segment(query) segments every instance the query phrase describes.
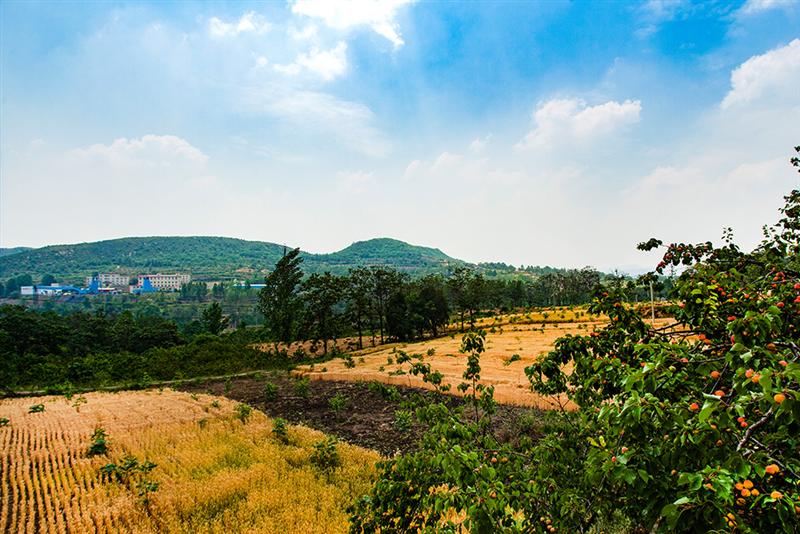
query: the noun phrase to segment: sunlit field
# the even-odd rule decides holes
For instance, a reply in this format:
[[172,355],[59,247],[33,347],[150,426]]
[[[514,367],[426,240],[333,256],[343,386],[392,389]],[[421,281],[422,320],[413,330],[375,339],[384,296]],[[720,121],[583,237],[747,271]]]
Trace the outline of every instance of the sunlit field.
[[[63,396],[0,400],[0,419],[9,419],[7,426],[0,427],[0,491],[1,497],[0,532],[47,532],[242,532],[321,533],[346,531],[345,506],[367,490],[378,454],[345,444],[336,445],[343,466],[326,475],[309,462],[315,445],[326,437],[322,433],[303,427],[289,426],[287,445],[274,437],[272,420],[254,410],[244,423],[237,415],[237,404],[224,398],[165,391],[93,393],[67,400]],[[123,464],[125,455],[157,464],[149,473],[118,483],[101,471],[109,463]],[[95,428],[103,428],[110,438],[107,455],[87,455]],[[156,491],[142,492],[142,481],[158,484]],[[29,414],[30,406],[43,405],[44,412]]]
[[[481,358],[481,377],[484,382],[495,386],[495,397],[499,402],[548,409],[572,406],[564,397],[543,397],[531,391],[524,369],[552,349],[556,339],[568,334],[583,335],[605,326],[606,322],[579,309],[560,308],[534,312],[482,318],[475,325],[486,330],[486,351]],[[350,358],[338,358],[323,364],[299,367],[298,371],[314,379],[331,380],[367,381],[377,380],[389,384],[430,388],[420,377],[408,373],[410,366],[419,359],[397,364],[397,358],[403,354],[422,356],[423,360],[445,375],[445,382],[452,384],[451,392],[455,393],[466,364],[466,357],[459,352],[462,337],[456,330],[447,336],[415,343],[389,345],[353,352]],[[668,324],[666,319],[657,319],[656,324]]]

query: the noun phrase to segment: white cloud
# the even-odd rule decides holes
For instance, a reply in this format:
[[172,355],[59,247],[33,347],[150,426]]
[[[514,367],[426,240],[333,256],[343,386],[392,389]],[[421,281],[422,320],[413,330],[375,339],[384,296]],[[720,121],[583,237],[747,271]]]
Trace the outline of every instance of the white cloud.
[[249,90],[244,103],[251,112],[267,114],[292,125],[294,129],[312,135],[319,135],[333,139],[356,151],[372,156],[383,156],[389,151],[389,145],[381,131],[374,125],[375,116],[371,109],[361,103],[339,99],[329,94],[315,91],[299,90],[277,86],[268,86]]
[[548,148],[558,144],[579,140],[587,140],[610,134],[626,126],[640,122],[641,102],[637,100],[627,100],[623,102],[611,101],[589,107],[584,100],[571,98],[572,99],[553,99],[539,104],[533,115],[534,128],[517,144],[517,148]]
[[800,104],[800,39],[795,39],[787,45],[750,58],[734,70],[731,74],[731,89],[721,103],[721,108],[725,109],[744,104],[769,97],[773,100],[777,97],[781,98],[785,97]]
[[115,167],[129,166],[133,165],[164,168],[187,164],[197,167],[205,167],[208,160],[208,156],[185,140],[179,137],[171,135],[156,135],[151,134],[138,138],[119,138],[108,145],[96,144],[80,149],[75,149],[70,152],[71,156],[80,159],[91,159],[105,162]]
[[483,151],[486,147],[488,142],[492,139],[492,134],[488,134],[487,136],[483,137],[477,137],[470,143],[469,148],[473,153],[479,153]]
[[639,6],[637,10],[640,16],[642,25],[635,31],[635,35],[640,38],[646,38],[657,32],[660,25],[665,22],[675,19],[679,13],[685,10],[689,7],[686,0],[649,0]]
[[738,10],[737,14],[746,15],[752,15],[767,11],[774,9],[785,9],[796,6],[799,2],[796,0],[749,0]]
[[687,6],[686,0],[649,0],[640,6],[640,11],[652,22],[658,22],[672,20],[681,9]]
[[262,16],[252,11],[242,15],[238,21],[226,22],[217,17],[213,17],[209,19],[208,28],[209,32],[212,36],[222,38],[222,37],[235,36],[245,33],[253,33],[259,35],[265,33],[270,30],[271,24]]
[[348,193],[355,193],[357,194],[364,193],[373,182],[374,180],[373,172],[355,171],[341,171],[337,173],[338,181],[343,190]]
[[340,30],[345,30],[360,26],[367,26],[375,32],[390,41],[396,49],[404,44],[398,25],[395,19],[399,8],[413,2],[413,0],[297,0],[292,6],[292,13],[322,19],[327,26]]
[[311,72],[326,81],[329,81],[345,73],[347,69],[347,43],[340,41],[335,47],[329,50],[320,50],[316,48],[312,49],[309,53],[300,53],[293,62],[289,64],[277,64],[273,67],[279,72],[290,75],[295,75],[299,74],[304,70]]
[[310,24],[301,29],[299,29],[293,25],[290,25],[287,30],[288,35],[295,40],[302,41],[311,39],[317,36],[318,32],[318,29],[316,25]]

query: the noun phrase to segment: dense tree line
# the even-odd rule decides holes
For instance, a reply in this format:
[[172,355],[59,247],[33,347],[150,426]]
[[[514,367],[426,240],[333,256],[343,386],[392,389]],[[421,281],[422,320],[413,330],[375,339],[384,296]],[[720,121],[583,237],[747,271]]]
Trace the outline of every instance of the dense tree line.
[[[277,341],[290,342],[300,339],[310,339],[321,342],[326,353],[329,342],[345,335],[355,335],[361,348],[365,336],[372,336],[373,340],[383,342],[387,339],[406,340],[439,335],[454,313],[462,331],[484,311],[508,311],[522,307],[575,305],[589,302],[595,288],[603,282],[600,273],[593,269],[549,271],[538,277],[506,279],[487,279],[480,271],[459,266],[446,276],[433,274],[414,279],[394,269],[383,267],[363,267],[352,269],[344,276],[316,273],[304,278],[301,270],[302,258],[296,248],[286,254],[267,277],[259,296],[259,307],[270,335]],[[628,291],[632,300],[638,300],[647,289],[624,277],[617,277],[606,282]],[[657,287],[659,294],[665,290],[662,285]]]
[[175,322],[156,315],[134,314],[127,311],[114,316],[101,313],[74,312],[66,315],[39,311],[16,305],[0,305],[0,389],[8,390],[20,387],[50,386],[63,383],[92,386],[146,379],[168,380],[181,377],[228,373],[264,366],[267,356],[247,346],[257,340],[260,330],[239,329],[219,336],[228,323],[217,302],[206,308],[200,320],[201,328],[193,336],[182,333]]

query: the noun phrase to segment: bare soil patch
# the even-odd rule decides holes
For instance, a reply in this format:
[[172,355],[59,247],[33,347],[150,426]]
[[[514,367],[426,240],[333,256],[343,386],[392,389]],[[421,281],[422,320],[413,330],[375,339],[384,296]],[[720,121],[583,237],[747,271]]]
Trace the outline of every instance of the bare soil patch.
[[[463,404],[464,400],[455,396],[438,394],[421,388],[397,386],[398,398],[392,401],[369,387],[368,382],[359,382],[311,380],[307,397],[299,395],[294,387],[297,379],[284,373],[265,374],[263,378],[240,378],[227,382],[218,380],[182,386],[186,391],[219,395],[250,404],[271,417],[281,417],[293,423],[307,426],[337,437],[351,444],[375,450],[384,455],[413,450],[425,428],[414,423],[407,430],[396,425],[396,412],[423,401],[442,401],[453,407]],[[542,413],[524,407],[501,404],[495,417],[497,437],[503,441],[514,441],[524,436],[537,437],[536,424]],[[330,407],[329,400],[339,393],[347,399],[347,407],[337,415]],[[264,391],[266,382],[274,383],[278,389],[274,399],[266,400]]]

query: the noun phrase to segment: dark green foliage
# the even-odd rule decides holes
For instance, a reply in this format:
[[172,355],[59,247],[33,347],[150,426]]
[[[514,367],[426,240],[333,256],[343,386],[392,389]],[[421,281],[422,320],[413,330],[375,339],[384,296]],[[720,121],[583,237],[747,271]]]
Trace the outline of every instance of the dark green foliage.
[[213,335],[219,335],[227,326],[229,321],[228,317],[223,316],[221,305],[217,302],[213,302],[203,311],[202,318],[202,324],[207,332]]
[[412,412],[409,410],[400,409],[402,410],[396,410],[394,414],[394,420],[393,424],[396,429],[400,431],[409,431],[412,425],[413,417]]
[[7,418],[3,417],[1,418],[0,419],[0,427],[5,427],[10,425],[10,420]]
[[305,311],[303,325],[304,338],[313,340],[315,342],[322,341],[324,355],[328,354],[328,342],[339,337],[343,329],[343,313],[344,307],[342,303],[345,285],[342,278],[334,276],[329,273],[322,274],[311,274],[302,284],[302,297]]
[[275,383],[267,382],[264,387],[264,397],[266,401],[270,401],[274,400],[277,396],[278,391],[278,387]]
[[314,445],[314,450],[310,458],[311,464],[324,474],[329,475],[341,466],[341,460],[337,449],[338,441],[336,437],[330,436]]
[[94,431],[91,438],[91,442],[87,452],[88,457],[100,455],[106,455],[108,451],[108,437],[106,432],[102,427],[97,427]]
[[302,279],[300,267],[302,260],[299,256],[299,248],[290,251],[275,264],[275,269],[265,278],[265,286],[259,293],[259,307],[265,318],[267,327],[272,333],[275,339],[288,343],[294,340],[298,321],[300,317],[302,302],[299,295],[299,285]]
[[310,395],[310,379],[307,377],[303,377],[295,380],[293,387],[296,394],[301,397],[306,398]]
[[329,408],[333,411],[337,419],[342,411],[349,405],[349,400],[344,394],[338,393],[327,400]]
[[51,312],[39,312],[20,306],[0,306],[0,388],[48,388],[53,392],[67,394],[75,387],[90,387],[135,382],[145,386],[143,379],[147,375],[149,381],[195,376],[213,376],[281,365],[274,357],[249,347],[253,340],[246,332],[232,332],[223,336],[199,335],[188,342],[180,336],[174,323],[158,317],[125,313],[116,317],[78,312],[64,317]]
[[149,505],[149,498],[150,494],[158,490],[160,484],[150,478],[150,474],[158,465],[148,461],[141,461],[134,456],[129,455],[122,458],[119,463],[110,463],[100,468],[100,472],[105,482],[116,482],[126,487],[131,491],[135,493],[145,507]]
[[243,423],[247,423],[249,419],[252,414],[252,407],[247,404],[243,403],[239,403],[235,409],[235,414],[236,418],[240,420]]
[[367,384],[369,391],[380,396],[385,399],[395,402],[399,402],[401,398],[400,394],[396,386],[391,385],[387,385],[381,382],[373,381]]
[[350,270],[347,277],[345,277],[344,290],[346,302],[346,312],[350,321],[358,336],[358,348],[363,349],[363,334],[365,330],[371,323],[374,316],[372,312],[371,299],[373,292],[373,279],[370,270],[364,267]]
[[[274,265],[282,256],[284,247],[270,243],[218,237],[135,237],[89,243],[51,246],[29,250],[20,250],[13,254],[3,254],[0,248],[0,278],[4,279],[21,274],[31,274],[38,279],[45,274],[54,274],[58,279],[82,283],[84,277],[96,272],[112,272],[121,268],[137,275],[144,271],[157,272],[191,271],[195,277],[230,275],[243,268],[259,270],[266,265]],[[348,269],[371,265],[385,265],[413,274],[423,274],[446,271],[449,267],[463,263],[435,249],[416,246],[392,239],[375,239],[356,243],[336,253],[322,255],[302,253],[307,273],[328,271],[337,274],[345,274]]]
[[288,428],[288,423],[285,419],[279,418],[275,418],[273,421],[273,426],[272,433],[280,443],[287,444],[289,443]]
[[29,408],[28,413],[42,413],[46,410],[44,404],[34,404],[36,405],[31,405]]

